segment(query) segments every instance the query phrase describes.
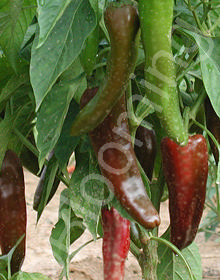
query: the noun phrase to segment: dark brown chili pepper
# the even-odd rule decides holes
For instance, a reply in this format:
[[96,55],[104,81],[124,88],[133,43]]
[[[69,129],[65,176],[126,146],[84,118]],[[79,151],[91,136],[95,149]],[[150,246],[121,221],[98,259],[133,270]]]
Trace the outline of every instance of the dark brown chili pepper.
[[[89,133],[94,150],[97,157],[102,174],[109,182],[109,186],[121,204],[133,218],[146,228],[153,228],[161,223],[157,212],[147,194],[138,168],[136,159],[130,135],[125,106],[125,96],[123,95],[113,108],[111,112],[99,126]],[[96,88],[86,90],[81,99],[81,107],[85,106],[96,93],[98,89]]]
[[1,250],[3,255],[7,254],[21,237],[24,235],[24,237],[18,246],[15,250],[11,262],[11,270],[12,274],[13,274],[20,270],[25,257],[26,229],[26,221],[27,217],[26,212],[25,191],[24,178],[22,166],[20,161],[17,155],[11,150],[7,150],[3,162],[1,170],[0,181],[0,244]]

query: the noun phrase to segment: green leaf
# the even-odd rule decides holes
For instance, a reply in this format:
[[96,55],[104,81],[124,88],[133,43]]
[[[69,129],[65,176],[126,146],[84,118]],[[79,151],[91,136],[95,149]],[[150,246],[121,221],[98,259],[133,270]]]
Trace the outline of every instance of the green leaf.
[[62,170],[67,163],[71,155],[78,144],[79,143],[80,137],[71,136],[70,133],[70,129],[72,124],[75,117],[79,111],[79,107],[75,100],[73,100],[70,104],[68,112],[62,129],[61,134],[54,151],[56,156],[58,160],[60,169]]
[[36,4],[35,0],[8,0],[5,4],[0,11],[0,45],[2,49],[8,60],[16,72],[19,62],[19,58],[18,54],[27,29],[32,20],[34,15],[36,11]]
[[214,109],[219,117],[220,117],[220,78],[219,80],[220,74],[220,38],[210,38],[204,37],[197,35],[195,38],[199,47],[199,51],[201,63],[201,68],[204,85],[211,102]]
[[57,79],[72,63],[79,55],[84,42],[91,31],[94,27],[96,22],[95,15],[88,1],[89,0],[80,0],[74,1],[72,0],[65,10],[62,16],[56,24],[45,42],[41,47],[37,48],[39,37],[39,33],[35,38],[32,49],[31,67],[30,69],[31,81],[34,91],[36,100],[37,110],[38,110],[43,100]]
[[53,149],[57,142],[60,135],[65,118],[68,111],[69,105],[73,96],[77,90],[82,80],[82,76],[80,76],[71,84],[61,82],[55,85],[52,89],[48,94],[43,102],[37,115],[37,119],[36,128],[38,132],[37,139],[37,146],[39,150],[39,164],[41,168],[49,152]]
[[0,103],[7,101],[20,86],[28,82],[29,80],[29,76],[27,72],[24,72],[24,73],[17,75],[12,75],[8,81],[5,86],[2,90],[0,96]]
[[[91,150],[84,153],[80,153],[80,147],[78,146],[75,152],[76,160],[76,168],[72,175],[70,183],[71,191],[71,206],[74,212],[77,216],[82,217],[85,224],[93,236],[96,240],[98,223],[102,204],[105,197],[104,195],[105,191],[104,187],[106,183],[106,179],[102,176],[100,174],[97,163]],[[109,196],[109,199],[112,199],[112,196]]]
[[[52,192],[55,192],[58,187],[59,183],[59,181],[58,180],[55,184],[55,179],[56,175],[58,172],[58,163],[54,155],[52,158],[50,159],[46,168],[46,172],[44,182],[43,181],[42,187],[43,189],[41,195],[39,192],[40,197],[40,201],[39,205],[37,209],[38,214],[37,217],[37,222],[40,218],[42,213],[48,202],[48,198],[49,198]],[[52,189],[55,188],[57,188],[56,189]]]
[[220,78],[219,80],[220,72],[220,38],[216,38],[206,37],[188,30],[182,28],[182,31],[195,40],[199,48],[200,61],[200,65],[201,69],[203,82],[206,90],[211,102],[214,109],[218,116],[220,117]]
[[[158,252],[159,262],[157,270],[158,280],[181,280],[190,279],[189,272],[183,260],[180,256],[176,256],[172,251],[167,245],[163,243],[158,243]],[[201,259],[197,245],[193,242],[191,245],[181,251],[183,256],[189,265],[195,280],[202,280],[202,272]],[[162,237],[163,238],[169,241],[169,230],[167,230]]]
[[6,118],[0,122],[0,170],[1,168],[5,153],[8,147],[9,140],[11,136],[12,130],[12,119],[10,118]]
[[0,54],[0,74],[1,72],[0,79],[0,90],[4,87],[11,74],[13,73],[13,71],[8,62],[5,56]]
[[69,249],[70,245],[82,235],[85,229],[82,219],[78,218],[71,209],[70,202],[71,191],[69,189],[65,189],[61,194],[60,199],[59,215],[59,219],[52,231],[50,241],[53,251],[54,256],[58,263],[64,267],[65,274],[68,275],[69,257]]
[[51,278],[49,278],[46,276],[40,273],[33,273],[21,272],[21,271],[19,272],[12,277],[11,280],[51,280]]
[[[37,0],[38,6],[38,20],[40,28],[39,40],[37,48],[38,47],[40,47],[45,41],[54,27],[58,20],[60,19],[68,5],[70,4],[71,0],[64,0],[60,1],[60,0],[47,1]],[[78,4],[80,4],[80,1],[77,1]]]
[[[189,264],[193,274],[195,280],[202,280],[202,270],[201,259],[197,245],[193,242],[191,245],[186,248],[182,250],[182,253],[188,263]],[[173,259],[175,266],[175,270],[174,279],[177,280],[184,280],[189,278],[189,273],[185,266],[182,259],[178,256],[175,256],[173,253]]]

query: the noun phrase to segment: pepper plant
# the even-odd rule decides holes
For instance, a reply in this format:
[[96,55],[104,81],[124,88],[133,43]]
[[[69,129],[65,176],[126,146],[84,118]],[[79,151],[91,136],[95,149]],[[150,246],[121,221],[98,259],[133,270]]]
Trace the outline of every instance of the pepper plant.
[[[59,216],[49,238],[55,259],[63,267],[59,279],[70,279],[69,265],[77,252],[98,239],[103,238],[103,273],[106,280],[123,280],[128,250],[135,256],[140,266],[143,280],[203,279],[201,261],[195,238],[198,231],[203,231],[208,239],[220,223],[220,204],[219,193],[220,171],[219,156],[220,142],[220,1],[180,0],[138,0],[58,0],[54,1],[32,0],[3,0],[0,4],[0,205],[0,244],[2,252],[0,259],[0,279],[49,279],[45,274],[23,272],[21,266],[25,253],[26,218],[16,219],[12,228],[15,206],[20,206],[17,213],[26,215],[25,208],[23,172],[15,173],[18,163],[40,178],[33,200],[33,207],[39,220],[45,208],[53,197],[61,182],[66,186],[60,195]],[[160,217],[160,204],[169,199],[170,224],[165,232],[159,235]],[[72,253],[70,246],[88,229],[94,238]],[[10,151],[16,159],[5,172],[5,159]],[[68,164],[74,154],[76,164],[74,172],[70,175],[67,170]],[[12,185],[15,191],[12,202],[7,202]],[[208,214],[200,221],[205,207]],[[10,232],[6,235],[5,224]],[[20,257],[15,255],[20,250]],[[7,243],[11,244],[5,249]]]

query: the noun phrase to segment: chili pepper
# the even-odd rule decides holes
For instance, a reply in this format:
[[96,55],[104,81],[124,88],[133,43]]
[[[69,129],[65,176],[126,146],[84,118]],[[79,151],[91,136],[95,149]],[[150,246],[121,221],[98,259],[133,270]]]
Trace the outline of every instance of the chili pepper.
[[[122,205],[134,219],[146,228],[153,228],[159,225],[160,219],[156,210],[147,195],[138,167],[131,139],[129,132],[129,128],[127,118],[127,114],[125,108],[125,95],[123,95],[113,108],[109,115],[106,118],[99,126],[89,133],[90,138],[96,155],[98,159],[99,165],[103,176],[108,179],[110,188]],[[81,99],[81,107],[85,106],[98,90],[96,87],[92,89],[87,89]]]
[[191,244],[195,237],[201,218],[203,211],[206,193],[206,184],[208,172],[208,155],[206,141],[204,137],[198,134],[199,135],[190,136],[187,145],[183,147],[179,146],[173,141],[167,137],[163,138],[161,142],[162,160],[164,173],[168,188],[169,194],[169,207],[171,234],[171,242],[181,250]]
[[154,162],[156,157],[157,149],[156,135],[154,130],[148,129],[142,126],[139,126],[136,131],[135,142],[134,148],[136,156],[149,180],[153,179],[152,178],[154,166]]
[[171,32],[172,26],[174,1],[172,0],[161,1],[153,0],[139,0],[139,8],[141,31],[142,39],[145,55],[145,78],[144,85],[146,88],[146,96],[151,101],[160,120],[169,138],[181,145],[186,145],[188,138],[180,111],[176,81],[176,77],[175,68],[171,45]]
[[[220,142],[220,120],[218,116],[215,112],[210,101],[208,97],[205,100],[205,108],[206,124],[208,129],[214,136],[218,142],[219,144]],[[218,164],[219,158],[219,154],[217,146],[214,143],[210,137],[209,136],[209,141],[212,153],[213,153],[216,163],[217,164]]]
[[120,216],[116,209],[112,207],[110,210],[106,209],[102,209],[102,216],[103,238],[103,246],[102,244],[104,267],[104,280],[124,280],[124,275],[125,261],[127,257],[129,251],[130,245],[130,222],[126,219]]
[[[3,255],[8,253],[16,243],[20,237],[24,234],[26,235],[26,206],[25,197],[24,178],[22,166],[20,161],[17,155],[11,150],[7,150],[3,162],[1,170],[0,181],[0,244],[1,250]],[[25,257],[25,249],[26,237],[24,237],[21,242],[15,250],[11,262],[11,270],[12,274],[20,270],[20,269]]]
[[110,56],[108,60],[107,67],[106,78],[102,86],[95,97],[79,112],[71,128],[71,135],[77,135],[89,132],[102,122],[109,113],[114,105],[122,95],[127,86],[127,84],[134,69],[137,56],[137,52],[139,39],[139,19],[136,7],[129,5],[123,5],[119,7],[110,6],[106,8],[104,15],[105,23],[110,37],[111,49]]

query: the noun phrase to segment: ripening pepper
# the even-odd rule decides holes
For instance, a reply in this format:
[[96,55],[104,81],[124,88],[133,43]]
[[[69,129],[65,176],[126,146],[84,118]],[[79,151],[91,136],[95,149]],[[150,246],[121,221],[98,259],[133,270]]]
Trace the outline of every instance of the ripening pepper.
[[104,272],[104,280],[124,280],[124,275],[125,261],[127,257],[129,251],[130,245],[130,222],[126,219],[121,216],[116,209],[112,207],[110,210],[102,208],[102,217],[103,239],[103,243],[102,248],[103,252]]
[[174,0],[166,0],[162,1],[154,0],[139,0],[139,11],[142,41],[145,54],[145,68],[144,72],[145,80],[143,84],[146,89],[146,96],[151,102],[160,120],[162,125],[166,132],[168,137],[177,143],[183,146],[187,144],[188,136],[181,114],[180,110],[176,79],[175,65],[172,50],[171,41],[171,35],[173,19],[173,14]]
[[[210,101],[208,97],[205,100],[205,108],[206,124],[208,129],[214,136],[218,142],[219,144],[220,142],[220,119],[214,110]],[[213,153],[216,163],[217,164],[218,164],[219,158],[219,152],[217,147],[214,143],[210,137],[209,136],[209,141],[212,153]]]
[[153,179],[152,178],[154,166],[154,162],[156,157],[157,150],[157,146],[156,135],[154,130],[148,129],[142,126],[139,126],[136,131],[135,141],[134,148],[136,156],[149,180]]
[[107,7],[104,13],[105,24],[109,34],[111,47],[110,55],[107,64],[106,77],[96,96],[80,111],[71,127],[71,135],[75,136],[78,135],[89,132],[102,122],[109,113],[114,105],[120,98],[124,92],[134,70],[137,55],[139,39],[139,19],[136,7],[132,5],[124,5],[118,6],[118,2],[116,7],[112,5]]
[[[113,108],[110,113],[101,124],[89,133],[90,139],[97,157],[102,175],[109,181],[109,187],[113,192],[121,204],[134,219],[146,228],[153,228],[161,223],[157,212],[147,194],[139,171],[130,135],[127,117],[126,118],[125,99],[125,95],[123,95]],[[81,107],[85,106],[98,90],[98,88],[92,88],[85,91],[81,99]]]
[[161,146],[163,169],[169,192],[169,207],[171,234],[171,242],[181,250],[191,244],[195,237],[202,215],[205,201],[206,191],[206,184],[208,172],[208,156],[206,140],[203,136],[198,134],[189,137],[188,143],[186,146],[182,147],[178,145],[173,141],[167,137],[163,138],[161,142]]
[[8,253],[16,243],[21,236],[25,235],[21,242],[16,249],[12,257],[11,264],[11,270],[12,274],[13,274],[20,270],[25,257],[26,231],[26,223],[27,217],[26,210],[25,193],[24,176],[22,166],[20,161],[17,155],[11,150],[7,150],[4,158],[1,170],[0,181],[0,245],[2,254],[4,255]]

